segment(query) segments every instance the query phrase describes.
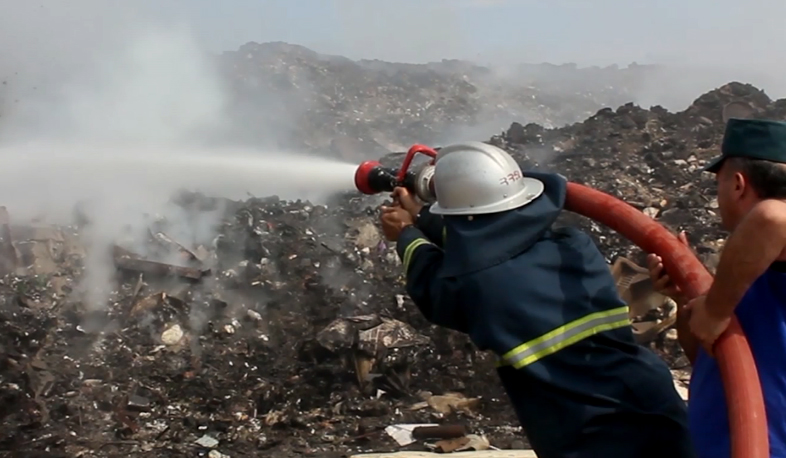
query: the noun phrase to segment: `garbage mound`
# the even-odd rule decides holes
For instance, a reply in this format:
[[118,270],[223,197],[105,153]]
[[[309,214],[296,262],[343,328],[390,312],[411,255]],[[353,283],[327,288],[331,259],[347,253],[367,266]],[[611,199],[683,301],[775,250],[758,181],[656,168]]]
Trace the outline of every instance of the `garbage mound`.
[[482,136],[501,131],[512,119],[533,122],[550,127],[581,121],[603,107],[617,106],[630,100],[645,77],[656,71],[655,67],[635,65],[622,69],[613,66],[578,68],[574,65],[524,65],[509,70],[507,74],[464,61],[450,60],[426,64],[408,64],[366,60],[354,61],[344,57],[323,55],[302,46],[280,43],[247,43],[236,51],[223,53],[218,64],[234,92],[233,111],[236,123],[252,126],[252,140],[264,139],[265,133],[290,133],[291,146],[321,154],[329,151],[353,160],[361,160],[404,149],[411,144],[437,142],[456,137],[466,137],[474,132]]
[[[466,337],[431,327],[404,294],[400,263],[393,247],[382,241],[370,203],[339,195],[341,205],[321,206],[272,198],[233,202],[186,193],[178,198],[195,212],[222,210],[225,215],[216,237],[206,245],[188,246],[167,234],[167,221],[157,221],[144,240],[122,240],[111,248],[111,263],[101,267],[115,271],[108,303],[93,308],[80,281],[90,264],[80,240],[80,227],[16,226],[5,210],[1,211],[3,278],[0,288],[0,389],[1,417],[0,450],[47,456],[165,456],[203,452],[281,456],[359,449],[368,441],[386,442],[384,429],[394,423],[428,424],[459,417],[485,431],[510,431],[515,423],[496,380],[491,356],[475,353]],[[145,257],[131,249],[146,244]]]
[[[725,235],[718,223],[716,190],[713,174],[700,173],[702,166],[710,159],[718,155],[725,126],[722,116],[724,106],[732,102],[746,102],[754,111],[754,117],[786,120],[786,99],[773,101],[762,91],[750,85],[733,82],[698,97],[685,111],[673,113],[657,106],[647,110],[632,104],[625,104],[615,110],[604,108],[583,122],[555,129],[546,129],[536,124],[513,123],[504,134],[493,137],[490,142],[508,150],[526,167],[556,171],[573,181],[598,189],[617,197],[638,208],[675,232],[685,230],[692,245],[703,262],[712,270],[717,264],[717,254]],[[643,262],[642,256],[625,240],[601,227],[575,218],[567,219],[592,233],[610,260],[620,256],[629,256],[638,262]]]
[[[379,197],[337,195],[325,206],[268,198],[234,202],[185,191],[172,199],[195,217],[206,211],[223,214],[214,236],[199,243],[178,239],[165,219],[152,220],[143,238],[120,238],[103,254],[85,242],[91,222],[81,221],[70,228],[18,223],[2,209],[0,216],[0,451],[15,456],[67,457],[228,456],[342,456],[368,450],[423,449],[424,440],[440,451],[490,448],[526,448],[526,440],[496,378],[493,356],[477,351],[465,336],[429,325],[405,294],[400,263],[392,245],[384,241],[377,226]],[[626,200],[673,229],[686,229],[700,256],[711,265],[724,235],[717,226],[712,179],[696,172],[705,160],[715,154],[722,134],[721,107],[730,100],[746,100],[763,116],[784,117],[786,100],[772,102],[764,93],[750,86],[733,83],[699,97],[685,112],[671,113],[657,107],[647,110],[631,105],[602,110],[584,122],[557,129],[514,123],[506,133],[489,140],[513,152],[526,166],[552,170]],[[689,376],[668,323],[674,309],[664,298],[640,297],[629,287],[647,282],[640,269],[642,256],[628,242],[591,222],[566,213],[563,223],[579,225],[592,234],[613,265],[619,288],[637,304],[633,319],[648,323],[636,336],[669,361],[679,382]],[[86,279],[86,273],[95,268],[110,274],[103,285]],[[405,425],[449,425],[439,434]],[[97,304],[94,288],[104,286],[112,290]]]

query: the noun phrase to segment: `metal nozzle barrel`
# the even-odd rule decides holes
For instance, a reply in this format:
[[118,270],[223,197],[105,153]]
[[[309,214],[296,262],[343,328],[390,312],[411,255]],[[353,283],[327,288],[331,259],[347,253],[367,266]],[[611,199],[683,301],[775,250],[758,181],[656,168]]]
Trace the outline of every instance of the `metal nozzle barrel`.
[[417,170],[406,170],[403,180],[399,181],[400,171],[394,168],[385,167],[376,161],[366,161],[357,168],[355,175],[355,186],[362,193],[370,195],[385,192],[391,192],[397,187],[403,187],[425,202],[433,202],[435,198],[434,187],[432,178],[434,170],[433,166],[425,166]]

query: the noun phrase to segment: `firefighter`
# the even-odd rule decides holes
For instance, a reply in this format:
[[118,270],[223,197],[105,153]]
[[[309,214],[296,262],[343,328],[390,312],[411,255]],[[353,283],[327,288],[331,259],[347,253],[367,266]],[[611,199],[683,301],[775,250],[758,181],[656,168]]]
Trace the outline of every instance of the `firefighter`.
[[422,208],[404,188],[394,189],[394,206],[382,208],[381,222],[386,238],[395,241],[406,274],[407,292],[429,322],[468,334],[479,349],[493,351],[499,358],[497,372],[536,454],[541,458],[591,458],[692,457],[685,403],[676,392],[669,369],[653,352],[635,343],[626,305],[621,301],[607,263],[590,237],[575,228],[552,228],[565,203],[567,181],[557,174],[523,173],[511,155],[494,146],[474,142],[442,148],[436,159],[434,180],[437,203]]
[[[716,175],[719,211],[722,226],[731,233],[722,252],[714,281],[707,294],[687,303],[681,318],[688,326],[680,331],[680,341],[693,363],[689,403],[690,428],[698,455],[703,458],[728,458],[730,454],[730,433],[726,400],[717,362],[712,357],[713,344],[726,329],[733,314],[737,317],[750,345],[760,378],[769,428],[770,456],[774,458],[786,458],[786,375],[783,368],[786,363],[786,123],[768,120],[730,119],[727,124],[720,156],[706,165],[705,170]],[[686,300],[665,274],[660,257],[649,255],[650,272],[657,288],[684,304]]]

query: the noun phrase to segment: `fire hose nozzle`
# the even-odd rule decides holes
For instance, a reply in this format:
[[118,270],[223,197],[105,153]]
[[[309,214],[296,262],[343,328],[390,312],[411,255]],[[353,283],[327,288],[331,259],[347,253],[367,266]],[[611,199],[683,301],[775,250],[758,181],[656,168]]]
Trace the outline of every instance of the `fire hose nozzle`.
[[355,187],[363,194],[371,195],[386,192],[391,192],[397,187],[404,187],[425,203],[432,203],[436,200],[433,184],[434,166],[426,164],[417,170],[409,170],[404,173],[403,180],[399,179],[400,171],[393,168],[384,167],[378,161],[367,161],[360,164],[355,173]]
[[371,195],[383,192],[391,192],[396,186],[396,181],[397,170],[384,167],[377,161],[365,161],[359,165],[355,173],[354,179],[356,188],[363,194]]
[[[355,174],[355,185],[360,192],[369,195],[384,192],[392,192],[395,187],[404,187],[426,203],[432,203],[436,201],[433,181],[437,151],[427,146],[417,144],[412,146],[406,154],[400,169],[388,168],[376,161],[367,161],[360,164]],[[412,161],[416,154],[422,154],[431,158],[431,162],[420,167],[416,170],[411,170]]]

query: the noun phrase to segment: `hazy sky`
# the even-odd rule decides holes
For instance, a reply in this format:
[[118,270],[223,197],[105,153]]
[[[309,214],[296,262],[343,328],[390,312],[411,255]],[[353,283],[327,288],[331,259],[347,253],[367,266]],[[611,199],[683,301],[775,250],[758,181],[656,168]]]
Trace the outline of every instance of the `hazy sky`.
[[[543,0],[0,0],[0,81],[0,105],[21,101],[14,115],[26,125],[47,125],[45,131],[74,129],[62,120],[80,119],[92,132],[138,137],[137,125],[145,120],[153,127],[161,124],[160,120],[139,113],[159,113],[164,120],[179,102],[193,100],[195,92],[201,94],[198,115],[182,120],[183,126],[216,118],[222,97],[199,55],[204,48],[216,52],[235,49],[248,42],[282,41],[303,45],[322,53],[393,61],[416,62],[461,58],[492,65],[544,62],[590,64],[669,63],[669,70],[652,76],[630,99],[643,105],[663,104],[672,109],[684,109],[696,96],[730,81],[751,82],[776,98],[786,96],[785,66],[779,57],[786,55],[786,39],[781,22],[786,15],[786,0],[749,0],[745,2],[726,0]],[[115,122],[110,127],[105,112],[115,112]],[[116,107],[134,107],[120,117]],[[94,128],[96,117],[101,120],[102,129]]]
[[[183,4],[181,13],[200,28],[202,34],[212,34],[213,46],[230,48],[242,42],[280,40],[300,43],[330,53],[404,61],[438,60],[444,57],[467,57],[482,60],[507,60],[597,63],[663,60],[726,62],[776,60],[776,56],[786,48],[786,35],[782,31],[786,2],[775,0],[750,0],[745,2],[725,0],[420,0],[170,0],[158,4]],[[728,52],[743,51],[742,55],[732,55]]]
[[[726,63],[756,62],[760,65],[773,61],[786,50],[786,34],[782,34],[782,22],[786,14],[786,2],[775,0],[682,0],[282,0],[0,0],[0,38],[6,39],[0,53],[13,41],[19,47],[54,38],[73,40],[74,36],[97,37],[96,32],[114,31],[134,18],[151,23],[186,22],[213,50],[231,50],[246,42],[284,41],[302,44],[322,52],[357,57],[404,61],[437,60],[446,57],[470,58],[484,62],[504,60],[594,63],[666,61]],[[32,37],[32,31],[40,35],[37,40]],[[28,43],[20,43],[18,38],[26,38]]]

